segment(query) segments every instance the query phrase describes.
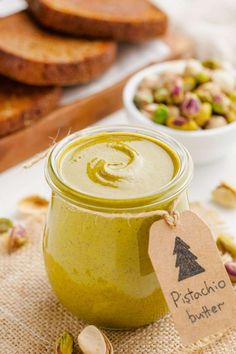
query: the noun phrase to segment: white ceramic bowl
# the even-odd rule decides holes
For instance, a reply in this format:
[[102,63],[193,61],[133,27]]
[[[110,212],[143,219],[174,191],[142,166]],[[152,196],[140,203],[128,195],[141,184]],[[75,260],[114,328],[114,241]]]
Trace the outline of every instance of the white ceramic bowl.
[[190,131],[183,131],[170,128],[166,126],[160,125],[153,122],[138,110],[133,102],[133,99],[139,84],[145,76],[155,73],[159,73],[166,70],[181,73],[185,65],[186,61],[184,60],[179,60],[175,61],[171,61],[159,64],[153,65],[137,73],[129,80],[124,89],[123,96],[123,100],[126,111],[127,111],[130,122],[158,130],[168,134],[180,142],[184,144],[189,151],[196,165],[215,161],[225,156],[231,150],[233,145],[236,144],[236,122],[227,125],[223,127],[208,130]]

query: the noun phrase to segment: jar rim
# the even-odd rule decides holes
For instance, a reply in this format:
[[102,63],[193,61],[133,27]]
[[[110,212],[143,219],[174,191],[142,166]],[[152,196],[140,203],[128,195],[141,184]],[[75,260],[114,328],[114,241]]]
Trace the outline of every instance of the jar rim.
[[[184,146],[171,137],[156,130],[141,126],[121,125],[112,125],[110,126],[100,126],[87,128],[74,133],[66,137],[59,142],[50,150],[45,167],[45,177],[51,189],[69,202],[74,205],[95,210],[101,210],[111,212],[125,212],[129,211],[134,212],[145,209],[149,210],[164,204],[170,202],[180,195],[188,186],[192,178],[193,172],[193,164],[191,156]],[[108,132],[129,133],[133,133],[151,137],[165,144],[177,154],[180,164],[176,175],[165,185],[152,195],[147,197],[141,197],[124,200],[120,199],[115,200],[111,200],[88,195],[78,191],[67,185],[60,177],[58,169],[58,158],[63,150],[70,144],[82,138],[99,134],[100,133],[110,133]]]

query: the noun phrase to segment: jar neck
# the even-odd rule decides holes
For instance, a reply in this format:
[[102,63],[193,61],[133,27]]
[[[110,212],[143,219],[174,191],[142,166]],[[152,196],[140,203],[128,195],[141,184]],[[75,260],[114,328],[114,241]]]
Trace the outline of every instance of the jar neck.
[[[121,126],[113,126],[111,127],[89,128],[73,134],[64,139],[55,146],[50,152],[47,161],[45,174],[48,182],[53,191],[71,204],[80,207],[93,210],[101,210],[104,212],[109,212],[117,213],[128,212],[135,213],[144,210],[151,210],[160,209],[169,204],[181,194],[188,186],[191,180],[193,171],[193,165],[190,155],[184,147],[173,139],[168,136],[152,130],[139,127]],[[133,199],[123,200],[117,200],[97,198],[78,192],[67,185],[60,179],[58,168],[58,160],[60,155],[66,146],[82,138],[108,132],[126,132],[151,137],[165,144],[176,153],[179,161],[179,167],[173,179],[156,193],[150,196]]]

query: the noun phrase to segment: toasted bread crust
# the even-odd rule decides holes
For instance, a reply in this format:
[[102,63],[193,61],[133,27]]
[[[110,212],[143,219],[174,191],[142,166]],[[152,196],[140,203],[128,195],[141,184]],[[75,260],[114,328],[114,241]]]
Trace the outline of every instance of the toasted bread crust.
[[[80,13],[80,5],[78,2],[78,8],[72,7],[68,4],[68,8],[63,11],[63,7],[55,7],[52,0],[27,0],[30,10],[39,22],[45,26],[63,33],[73,34],[79,36],[84,36],[92,38],[109,38],[117,41],[130,42],[137,42],[161,35],[166,31],[168,23],[167,16],[160,10],[156,8],[145,0],[126,0],[122,9],[123,11],[127,5],[127,2],[132,2],[127,9],[128,12],[132,8],[133,13],[129,16],[119,16],[119,7],[115,12],[117,4],[115,0],[109,0],[108,3],[113,3],[114,11],[110,14],[107,13],[96,15],[91,11],[90,17],[87,10]],[[141,11],[136,14],[136,4],[143,7],[145,13],[144,15]],[[109,8],[111,10],[111,4]]]
[[[116,45],[114,42],[81,40],[55,35],[38,28],[25,12],[22,12],[0,20],[0,73],[21,82],[32,85],[72,85],[80,83],[85,83],[94,79],[107,69],[112,64],[115,59],[116,53]],[[22,49],[21,47],[16,48],[15,42],[9,34],[14,27],[15,32],[18,27],[20,32],[19,43],[23,43],[26,48]],[[54,55],[56,51],[62,52],[61,55]],[[66,54],[64,56],[61,48],[64,48]],[[30,50],[34,45],[38,48]],[[51,46],[52,56],[50,52],[50,42]],[[39,49],[42,48],[42,54]]]
[[56,87],[54,88],[38,88],[18,83],[1,76],[0,79],[0,103],[1,101],[0,110],[0,137],[2,137],[32,124],[36,120],[44,116],[53,110],[58,104],[61,94],[61,89]]

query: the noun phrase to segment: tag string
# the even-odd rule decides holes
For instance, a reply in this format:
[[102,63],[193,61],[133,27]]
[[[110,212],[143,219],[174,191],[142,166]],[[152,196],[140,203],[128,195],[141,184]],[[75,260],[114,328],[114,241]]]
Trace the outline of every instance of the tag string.
[[[180,215],[180,214],[176,209],[179,203],[182,196],[182,194],[180,194],[173,202],[170,207],[166,210],[155,210],[138,213],[109,213],[88,209],[78,206],[76,206],[70,203],[69,206],[70,207],[72,211],[80,211],[84,213],[91,214],[95,216],[100,216],[106,218],[125,218],[129,219],[136,218],[142,218],[146,217],[159,216],[163,218],[167,223],[170,227],[174,227],[177,225]],[[57,195],[56,197],[58,198],[62,198]]]
[[[51,137],[48,138],[52,140],[48,148],[44,151],[35,155],[31,160],[23,165],[24,170],[25,169],[28,169],[32,167],[36,164],[42,160],[43,160],[46,158],[57,143],[57,140],[59,136],[60,132],[60,127],[58,130],[55,138]],[[66,136],[66,137],[70,135],[71,134],[71,130],[69,130]]]

